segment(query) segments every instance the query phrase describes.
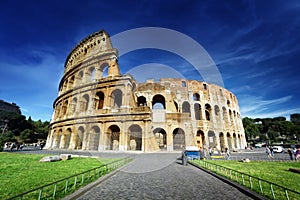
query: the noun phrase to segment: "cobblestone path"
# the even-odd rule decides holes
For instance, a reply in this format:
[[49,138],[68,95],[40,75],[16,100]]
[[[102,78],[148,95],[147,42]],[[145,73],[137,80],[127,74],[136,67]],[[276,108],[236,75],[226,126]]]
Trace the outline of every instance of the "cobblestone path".
[[137,155],[135,160],[111,177],[82,195],[79,199],[83,200],[100,199],[153,199],[215,199],[213,200],[220,199],[241,199],[245,200],[250,198],[235,188],[204,172],[192,166],[185,166],[181,165],[181,161],[175,161],[181,155],[177,153],[156,153],[154,154],[143,154]]

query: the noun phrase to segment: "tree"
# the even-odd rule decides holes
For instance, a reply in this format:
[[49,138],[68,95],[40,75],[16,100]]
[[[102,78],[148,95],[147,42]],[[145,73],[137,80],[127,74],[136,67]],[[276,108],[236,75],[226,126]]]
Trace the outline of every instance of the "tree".
[[246,117],[242,119],[243,124],[245,132],[245,134],[247,138],[247,140],[253,139],[257,136],[259,135],[259,130],[257,125],[255,124],[253,119]]

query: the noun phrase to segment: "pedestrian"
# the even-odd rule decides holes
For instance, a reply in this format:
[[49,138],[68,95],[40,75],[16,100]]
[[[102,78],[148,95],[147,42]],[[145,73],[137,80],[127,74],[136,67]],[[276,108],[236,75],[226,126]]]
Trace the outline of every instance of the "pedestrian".
[[225,152],[227,157],[227,160],[230,160],[231,157],[230,152],[228,148],[225,148]]
[[289,155],[291,160],[293,160],[293,152],[289,147],[288,152]]
[[269,147],[266,147],[266,151],[268,159],[269,158],[274,158],[271,153],[271,149],[270,151]]
[[298,148],[295,153],[295,160],[300,160],[300,148]]

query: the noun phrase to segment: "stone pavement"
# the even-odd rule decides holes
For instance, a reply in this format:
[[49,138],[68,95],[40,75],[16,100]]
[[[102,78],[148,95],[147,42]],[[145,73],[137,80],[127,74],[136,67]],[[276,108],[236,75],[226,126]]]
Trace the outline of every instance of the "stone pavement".
[[185,166],[181,165],[181,160],[177,160],[181,153],[145,153],[141,154],[135,155],[136,159],[109,178],[104,180],[99,184],[93,187],[76,199],[86,200],[97,199],[173,199],[215,199],[241,199],[246,200],[251,198],[232,186],[223,182],[215,177],[207,173],[192,166]]

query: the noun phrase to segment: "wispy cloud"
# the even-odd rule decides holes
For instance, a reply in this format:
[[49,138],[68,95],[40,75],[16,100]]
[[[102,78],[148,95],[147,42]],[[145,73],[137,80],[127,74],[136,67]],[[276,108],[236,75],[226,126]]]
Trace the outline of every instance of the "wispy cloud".
[[261,97],[246,95],[240,98],[239,102],[241,110],[242,115],[244,116],[253,117],[272,116],[274,117],[282,115],[291,114],[295,111],[299,110],[298,108],[294,109],[288,109],[282,110],[278,109],[274,110],[271,108],[280,106],[285,107],[284,105],[292,99],[292,96],[287,96],[275,99],[271,99],[267,100]]

